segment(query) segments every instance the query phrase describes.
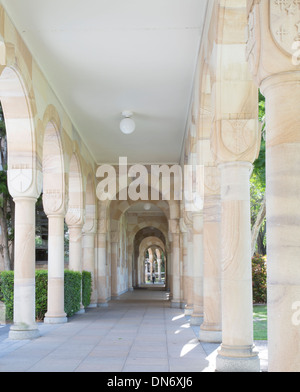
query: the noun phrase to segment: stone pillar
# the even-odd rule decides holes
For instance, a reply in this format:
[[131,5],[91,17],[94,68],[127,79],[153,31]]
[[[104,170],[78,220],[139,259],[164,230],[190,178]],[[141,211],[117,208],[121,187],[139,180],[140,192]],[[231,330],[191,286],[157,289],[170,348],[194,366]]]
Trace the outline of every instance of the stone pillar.
[[152,274],[154,269],[153,266],[154,268],[153,263],[153,256],[152,249],[149,248],[148,250],[149,256],[150,271],[149,275],[150,277],[149,281],[150,280],[151,283],[152,281]]
[[118,282],[119,281],[118,276],[119,270],[118,266],[119,252],[119,233],[117,232],[111,232],[111,292],[112,297],[118,297],[119,293]]
[[[252,169],[252,163],[258,155],[260,143],[259,133],[256,120],[221,120],[217,122],[213,137],[213,145],[219,164],[221,179],[221,260],[222,317],[222,344],[216,360],[217,371],[248,371],[253,372],[260,370],[260,363],[258,355],[253,346],[253,311],[252,288],[251,249],[250,193],[250,176]],[[231,137],[234,141],[233,145]]]
[[266,100],[266,193],[267,207],[266,211],[267,231],[268,322],[268,372],[300,372],[300,353],[299,349],[300,333],[299,311],[300,297],[300,265],[299,261],[300,209],[299,191],[300,187],[300,114],[299,109],[300,87],[299,36],[300,6],[297,1],[289,2],[270,1],[266,2],[248,1],[248,34],[247,53],[250,69]]
[[219,172],[216,166],[207,166],[204,170],[205,181],[204,182],[204,205],[203,236],[204,259],[203,272],[203,294],[204,316],[203,322],[200,328],[199,337],[201,341],[218,343],[222,341],[222,326],[221,303],[221,225],[221,211],[220,188],[220,179]]
[[14,322],[10,329],[9,338],[14,339],[31,339],[40,336],[35,319],[35,208],[36,198],[30,197],[14,197],[15,207],[15,252],[14,275]]
[[67,322],[66,314],[64,311],[64,215],[48,215],[48,302],[47,311],[44,319],[44,323],[63,323]]
[[193,238],[192,227],[188,226],[187,233],[187,274],[186,276],[187,294],[185,310],[185,315],[190,316],[193,312]]
[[161,274],[161,267],[162,259],[157,259],[158,267],[158,281],[160,282],[162,281]]
[[177,308],[181,308],[180,289],[180,259],[179,236],[179,224],[178,219],[173,219],[169,221],[169,229],[171,234],[172,240],[171,244],[172,250],[172,257],[171,261],[172,265],[172,294],[171,307]]
[[147,263],[145,263],[145,264],[145,284],[147,281],[148,270]]
[[300,96],[300,72],[297,74],[274,77],[262,84],[262,90],[266,98],[267,146],[266,154],[267,202],[267,222],[268,298],[268,325],[269,371],[300,371],[300,352],[298,347],[300,340],[299,316],[300,298],[300,265],[299,260],[300,244],[298,240],[300,233],[300,202],[299,198],[300,180],[300,119],[298,103]]
[[250,190],[249,183],[252,166],[249,162],[231,162],[220,165],[221,176],[222,222],[221,236],[222,240],[222,345],[217,357],[217,370],[222,371],[247,371],[259,371],[259,362],[258,353],[253,350],[253,312],[252,289],[251,250],[250,205]]
[[[72,226],[69,226],[69,268],[70,270],[82,273],[82,225],[76,225]],[[84,313],[85,311],[81,300],[80,309],[77,313],[77,314]]]
[[98,204],[97,237],[97,256],[96,269],[97,293],[97,302],[98,306],[107,306],[108,297],[110,297],[109,292],[108,294],[107,279],[108,272],[107,269],[108,264],[107,257],[107,236],[106,213],[106,205],[98,200]]
[[191,315],[190,322],[191,325],[201,325],[203,320],[203,212],[195,212],[192,217],[193,223],[193,288],[193,311]]
[[96,287],[97,287],[96,283],[95,264],[95,233],[93,232],[87,231],[83,233],[83,270],[87,271],[91,273],[92,283],[92,291],[90,305],[87,307],[96,307],[97,305],[97,292]]
[[133,291],[133,253],[133,245],[134,244],[130,243],[127,248],[127,254],[128,272],[128,289],[129,291]]
[[107,298],[106,275],[106,233],[102,233],[98,231],[97,238],[97,251],[98,249],[97,256],[97,290],[98,294],[97,299],[98,306],[106,306],[107,304]]

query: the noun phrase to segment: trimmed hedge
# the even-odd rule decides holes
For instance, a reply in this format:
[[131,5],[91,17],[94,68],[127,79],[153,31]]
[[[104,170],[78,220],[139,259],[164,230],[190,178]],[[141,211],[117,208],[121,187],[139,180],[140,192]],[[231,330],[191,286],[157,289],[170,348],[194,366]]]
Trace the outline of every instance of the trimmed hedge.
[[64,288],[64,309],[67,316],[69,317],[71,316],[80,310],[81,294],[81,283],[82,277],[80,272],[76,272],[67,270],[65,270],[64,277],[64,283],[65,281]]
[[85,308],[89,306],[90,305],[92,290],[92,276],[91,272],[86,271],[82,271],[82,303]]
[[3,301],[6,307],[6,319],[9,320],[13,320],[13,313],[14,291],[14,272],[12,271],[3,271],[0,275],[0,283],[1,287],[0,292],[1,301]]
[[252,273],[253,295],[253,302],[257,304],[267,303],[267,265],[266,256],[258,255],[260,254],[255,254],[252,259]]
[[[64,273],[64,308],[68,318],[80,310],[81,292],[82,290],[82,302],[84,307],[89,306],[92,291],[91,280],[91,273],[86,271],[80,272],[65,270]],[[35,276],[36,296],[36,320],[43,320],[44,317],[47,310],[47,297],[48,275],[48,270],[36,270]],[[0,274],[0,300],[4,302],[6,306],[6,316],[7,320],[13,320],[14,284],[14,271],[2,271]]]
[[46,312],[47,310],[47,297],[48,275],[48,271],[46,270],[36,270],[35,276],[36,292],[36,319],[39,320],[43,320]]

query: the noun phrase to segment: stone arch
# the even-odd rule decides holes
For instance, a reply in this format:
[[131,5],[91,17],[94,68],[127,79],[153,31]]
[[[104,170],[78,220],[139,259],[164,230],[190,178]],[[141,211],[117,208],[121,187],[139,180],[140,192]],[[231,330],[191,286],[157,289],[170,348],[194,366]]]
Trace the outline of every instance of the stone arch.
[[[144,257],[145,250],[153,245],[160,246],[164,251],[167,255],[168,244],[168,240],[164,233],[159,229],[154,226],[149,225],[148,227],[145,223],[144,227],[141,228],[135,233],[133,242],[134,246],[133,253],[133,270],[132,268],[134,286],[138,286],[141,282],[144,275],[144,270],[142,264]],[[155,221],[150,223],[154,223],[155,226]]]
[[[162,252],[165,254],[165,245],[163,241],[159,238],[154,236],[148,236],[150,237],[146,237],[140,242],[139,249],[138,263],[137,267],[138,271],[138,276],[144,276],[145,278],[145,271],[143,262],[145,258],[145,254],[147,250],[148,249],[154,249],[153,254],[154,255],[157,249],[157,248]],[[150,265],[150,275],[152,271],[151,267]]]
[[95,185],[94,176],[91,170],[88,174],[87,176],[85,190],[85,203],[84,207],[85,211],[84,228],[84,232],[95,232],[96,230],[96,207],[97,203],[96,200]]
[[65,183],[63,151],[61,138],[59,130],[60,128],[60,123],[59,118],[50,117],[46,114],[43,121],[44,127],[44,133],[42,155],[43,185],[43,204],[46,215],[53,214],[65,214],[65,198],[66,188]]
[[13,197],[25,195],[30,195],[36,198],[39,196],[41,189],[41,173],[37,158],[37,151],[36,132],[34,120],[34,98],[29,94],[30,88],[26,87],[25,80],[16,66],[10,66],[3,69],[0,78],[0,98],[3,110],[6,128],[7,137],[8,159],[8,187],[10,193]]
[[[80,161],[80,157],[77,151],[75,150],[70,157],[68,174],[69,182],[69,187],[68,191],[69,200],[67,212],[65,218],[66,223],[68,227],[69,237],[69,269],[80,272],[82,271],[82,231],[84,220],[84,206],[83,183],[83,179],[82,166]],[[84,311],[83,306],[81,311]]]
[[79,156],[78,152],[73,152],[70,159],[69,164],[68,179],[68,199],[69,203],[68,208],[66,215],[66,222],[68,226],[82,225],[83,223],[84,194],[83,193],[83,178],[82,167]]

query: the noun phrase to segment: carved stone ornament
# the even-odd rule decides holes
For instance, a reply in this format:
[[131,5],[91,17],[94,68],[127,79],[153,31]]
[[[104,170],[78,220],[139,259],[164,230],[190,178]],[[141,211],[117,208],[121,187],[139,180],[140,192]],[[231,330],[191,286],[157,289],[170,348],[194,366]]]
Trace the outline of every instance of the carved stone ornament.
[[292,55],[295,51],[295,45],[300,39],[300,0],[269,0],[270,24],[270,30],[273,38],[277,45],[284,53],[288,55]]
[[257,158],[260,146],[259,139],[259,134],[256,120],[252,119],[242,119],[244,120],[236,119],[225,119],[216,122],[216,130],[213,137],[214,139],[214,149],[216,154],[216,158],[219,162],[234,161],[238,160],[252,162]]
[[261,46],[260,42],[261,38],[260,37],[261,33],[260,28],[259,1],[255,0],[257,1],[252,1],[252,5],[248,17],[247,37],[246,50],[246,59],[248,62],[250,70],[254,77],[257,75],[259,66],[260,58],[260,46]]
[[43,203],[44,209],[46,214],[57,213],[61,210],[63,203],[63,198],[61,190],[57,189],[45,189],[43,195]]
[[33,173],[31,168],[26,164],[21,164],[19,165],[17,164],[12,166],[12,167],[8,172],[8,182],[10,190],[10,191],[13,195],[15,192],[20,193],[25,193],[30,187],[32,183],[33,179]]
[[205,167],[205,182],[204,187],[205,191],[205,195],[215,195],[220,193],[220,174],[217,167],[215,166],[207,166],[209,167]]

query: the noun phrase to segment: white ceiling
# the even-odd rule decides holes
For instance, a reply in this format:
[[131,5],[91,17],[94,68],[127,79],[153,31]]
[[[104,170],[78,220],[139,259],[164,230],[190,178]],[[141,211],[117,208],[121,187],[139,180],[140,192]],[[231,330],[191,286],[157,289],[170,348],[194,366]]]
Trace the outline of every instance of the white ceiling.
[[[192,91],[195,68],[205,15],[207,0],[25,0],[1,0],[3,5],[71,118],[97,163],[117,163],[120,156],[128,157],[128,163],[179,163]],[[137,127],[134,133],[126,136],[120,132],[119,125],[122,110],[132,110]]]

